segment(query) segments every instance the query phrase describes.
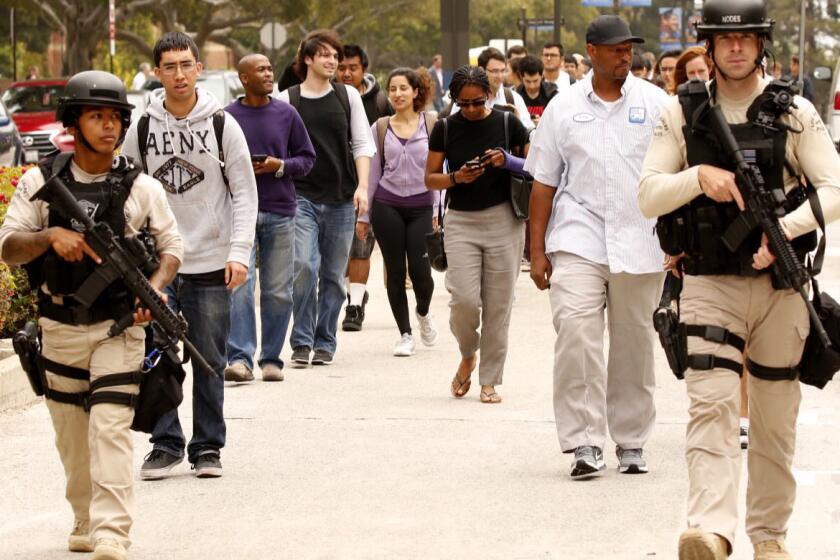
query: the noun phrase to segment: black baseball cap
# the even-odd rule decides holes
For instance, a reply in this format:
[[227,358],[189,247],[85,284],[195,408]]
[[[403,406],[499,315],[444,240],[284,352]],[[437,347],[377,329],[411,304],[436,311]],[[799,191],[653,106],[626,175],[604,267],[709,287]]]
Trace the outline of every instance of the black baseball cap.
[[620,17],[613,15],[601,15],[591,22],[586,31],[586,43],[596,45],[613,45],[629,41],[635,43],[645,43],[644,39],[640,37],[632,35],[628,26]]

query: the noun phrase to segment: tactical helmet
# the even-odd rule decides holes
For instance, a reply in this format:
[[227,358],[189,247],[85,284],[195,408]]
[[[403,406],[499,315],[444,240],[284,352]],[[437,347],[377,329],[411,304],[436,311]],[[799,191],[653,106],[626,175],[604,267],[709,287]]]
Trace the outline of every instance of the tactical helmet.
[[698,40],[712,39],[712,34],[734,32],[756,33],[770,40],[775,21],[768,17],[767,10],[764,0],[707,0],[704,4],[702,10],[702,21],[695,23]]
[[134,106],[128,102],[125,86],[121,80],[112,74],[101,71],[91,70],[78,73],[70,78],[65,86],[64,95],[59,98],[56,114],[56,118],[65,126],[75,125],[79,112],[70,109],[74,107],[79,108],[85,106],[108,106],[120,109],[123,116],[123,130],[125,131],[130,123],[130,115]]

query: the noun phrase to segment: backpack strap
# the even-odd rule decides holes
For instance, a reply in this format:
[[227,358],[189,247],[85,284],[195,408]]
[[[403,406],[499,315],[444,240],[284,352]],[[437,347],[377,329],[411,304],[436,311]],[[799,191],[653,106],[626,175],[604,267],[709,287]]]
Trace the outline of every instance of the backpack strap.
[[390,105],[386,95],[382,90],[379,90],[375,99],[377,111],[379,115],[386,115],[390,112]]
[[509,128],[509,119],[510,113],[506,111],[503,112],[504,128],[505,146],[505,150],[509,153],[511,153],[510,149]]
[[348,143],[352,145],[351,107],[349,99],[349,95],[347,92],[347,86],[344,84],[338,84],[335,82],[331,82],[332,87],[345,112],[347,121],[347,127]]
[[138,148],[140,155],[140,161],[143,172],[148,174],[147,157],[148,138],[150,117],[148,113],[144,113],[138,120],[137,132],[138,138]]
[[217,145],[218,157],[224,182],[229,195],[232,197],[229,181],[226,173],[225,158],[223,147],[223,135],[225,123],[225,111],[222,109],[218,109],[213,115],[213,126]]
[[300,109],[301,91],[300,85],[298,84],[288,88],[289,103],[299,111]]
[[505,100],[507,104],[515,107],[515,103],[512,90],[508,87],[504,87],[503,90]]
[[379,152],[379,156],[382,172],[384,173],[385,162],[384,149],[384,143],[390,118],[391,117],[385,116],[380,118],[376,122],[376,132],[377,148]]
[[427,136],[430,136],[435,124],[437,119],[432,113],[424,111],[422,114],[424,118],[426,128]]

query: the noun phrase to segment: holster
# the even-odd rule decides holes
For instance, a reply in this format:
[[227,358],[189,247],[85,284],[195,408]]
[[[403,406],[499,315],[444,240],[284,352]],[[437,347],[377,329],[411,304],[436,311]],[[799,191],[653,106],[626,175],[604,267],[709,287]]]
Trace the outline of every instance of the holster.
[[679,321],[679,314],[673,307],[672,302],[678,302],[682,286],[682,280],[668,273],[663,287],[663,294],[659,304],[653,315],[653,322],[670,367],[676,378],[682,380],[688,365],[687,338],[686,326]]
[[32,388],[37,396],[43,396],[45,392],[46,382],[46,375],[42,363],[39,359],[41,352],[40,336],[38,325],[33,321],[28,321],[22,329],[13,336],[13,347],[20,360],[22,368],[26,374]]

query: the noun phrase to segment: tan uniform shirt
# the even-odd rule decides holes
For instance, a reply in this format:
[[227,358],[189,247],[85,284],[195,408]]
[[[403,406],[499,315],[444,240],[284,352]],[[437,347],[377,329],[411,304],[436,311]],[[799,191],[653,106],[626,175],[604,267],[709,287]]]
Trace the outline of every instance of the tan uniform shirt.
[[[698,177],[699,166],[688,167],[685,140],[682,128],[685,123],[678,97],[673,97],[669,101],[656,128],[642,168],[638,200],[643,216],[652,217],[664,215],[688,203],[698,196],[703,196]],[[802,133],[789,132],[787,139],[786,159],[798,173],[804,173],[817,189],[826,224],[840,217],[840,160],[821,118],[812,103],[797,95],[794,101],[798,108],[792,110],[792,114],[783,116],[782,120]],[[717,102],[729,124],[740,124],[747,122],[747,109],[769,83],[761,79],[754,93],[741,100],[729,99],[717,92]],[[819,227],[807,202],[781,220],[794,238]],[[784,182],[786,192],[798,185],[795,179],[785,169]]]
[[[125,235],[134,236],[145,226],[148,218],[149,229],[154,238],[159,253],[172,255],[181,262],[184,252],[183,243],[173,214],[167,202],[164,189],[158,181],[144,174],[140,174],[133,184],[130,195],[125,203],[126,225]],[[47,227],[49,211],[47,203],[43,201],[29,201],[30,197],[46,183],[39,167],[34,167],[24,174],[17,187],[0,230],[0,256],[6,240],[12,233],[19,232],[29,233],[39,231]],[[93,175],[84,171],[71,160],[71,170],[74,178],[79,182],[88,183],[103,181],[108,174]]]

